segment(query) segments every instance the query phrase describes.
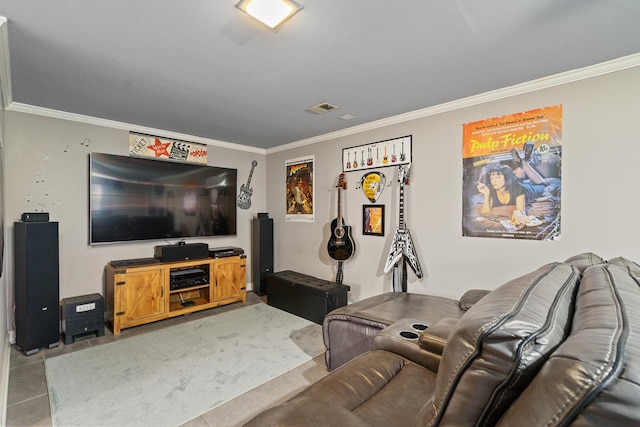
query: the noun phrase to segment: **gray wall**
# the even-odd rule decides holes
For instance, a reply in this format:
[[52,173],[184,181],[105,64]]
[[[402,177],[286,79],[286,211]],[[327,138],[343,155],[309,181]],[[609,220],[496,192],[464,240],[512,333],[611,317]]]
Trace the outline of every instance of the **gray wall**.
[[[257,212],[268,212],[275,221],[275,270],[291,269],[331,280],[335,278],[336,264],[326,253],[330,221],[336,216],[336,182],[341,169],[342,148],[413,134],[413,169],[411,183],[406,190],[406,220],[417,244],[425,277],[419,280],[409,272],[409,291],[457,297],[468,288],[492,288],[543,263],[560,260],[579,252],[593,251],[608,259],[620,255],[640,259],[635,243],[639,233],[637,225],[636,174],[640,145],[637,141],[637,115],[640,110],[640,67],[430,116],[296,148],[275,150],[266,154],[209,146],[209,164],[238,168],[239,184],[246,181],[253,158],[259,161],[252,180],[254,191],[251,211],[238,210],[238,237],[201,239],[211,246],[241,245],[251,259],[250,222]],[[93,151],[127,155],[128,131],[11,111],[5,111],[6,265],[4,278],[10,286],[13,275],[12,221],[19,220],[21,213],[43,207],[60,226],[60,298],[103,291],[103,268],[110,260],[152,256],[155,242],[88,246],[88,152]],[[461,226],[462,197],[461,138],[463,123],[558,104],[563,104],[563,166],[562,239],[558,242],[521,241],[462,237]],[[352,286],[352,301],[391,290],[391,275],[381,272],[397,222],[398,183],[395,169],[380,169],[393,184],[385,190],[378,202],[387,205],[386,236],[362,236],[362,205],[370,203],[355,185],[362,173],[347,173],[348,189],[342,194],[346,223],[353,226],[358,251],[344,264],[344,281]],[[315,190],[316,219],[314,223],[284,222],[284,160],[314,154],[316,163]]]
[[[60,249],[60,298],[99,292],[103,294],[103,270],[109,260],[152,257],[155,245],[167,243],[160,241],[141,243],[127,243],[90,246],[88,242],[88,175],[89,153],[93,151],[107,153],[128,155],[128,131],[28,114],[6,111],[6,162],[5,175],[7,179],[6,192],[7,251],[8,281],[12,284],[13,270],[13,221],[19,220],[22,212],[41,210],[49,212],[51,221],[59,221]],[[238,183],[246,183],[253,159],[258,161],[252,180],[254,191],[251,210],[237,210],[237,236],[200,238],[188,240],[207,243],[210,247],[223,246],[239,246],[248,251],[250,247],[250,233],[251,217],[265,209],[266,197],[264,189],[265,163],[265,154],[208,146],[208,164],[238,169]]]
[[[640,261],[638,214],[638,162],[640,158],[637,123],[640,110],[640,68],[633,68],[580,81],[451,111],[306,146],[270,153],[268,157],[267,211],[275,218],[276,240],[275,270],[293,269],[330,280],[335,277],[337,263],[327,256],[326,243],[330,235],[329,223],[336,215],[335,185],[341,170],[341,152],[344,148],[413,134],[413,168],[410,185],[405,189],[405,218],[418,247],[425,278],[419,279],[409,271],[409,291],[457,297],[470,288],[493,288],[544,263],[560,260],[581,252],[593,251],[608,259],[621,255]],[[550,242],[462,237],[462,125],[474,121],[548,106],[563,105],[563,159],[562,234],[560,242]],[[346,223],[353,227],[357,248],[356,254],[344,264],[344,282],[351,285],[351,299],[355,300],[392,290],[391,275],[382,272],[398,217],[398,185],[396,168],[379,169],[395,182],[393,187],[387,188],[378,202],[386,205],[387,214],[384,237],[362,235],[362,205],[370,203],[355,185],[364,173],[347,173],[348,189],[342,201]],[[315,191],[316,222],[311,224],[284,222],[284,160],[314,154],[316,162]]]

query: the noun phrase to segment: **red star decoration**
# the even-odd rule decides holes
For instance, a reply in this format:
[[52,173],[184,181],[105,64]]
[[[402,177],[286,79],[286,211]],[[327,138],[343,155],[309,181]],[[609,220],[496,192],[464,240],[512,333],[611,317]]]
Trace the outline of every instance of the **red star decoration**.
[[155,137],[155,143],[156,144],[147,146],[147,148],[154,151],[155,153],[155,157],[159,157],[163,155],[170,157],[169,152],[168,154],[167,147],[171,144],[169,143],[161,143],[159,139]]

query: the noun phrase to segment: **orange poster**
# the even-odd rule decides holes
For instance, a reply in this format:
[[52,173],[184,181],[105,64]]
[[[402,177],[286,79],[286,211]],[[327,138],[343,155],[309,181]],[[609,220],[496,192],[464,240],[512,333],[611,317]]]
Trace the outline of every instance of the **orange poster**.
[[531,239],[536,240],[560,240],[561,176],[562,154],[562,105],[556,105],[529,111],[463,124],[463,236]]

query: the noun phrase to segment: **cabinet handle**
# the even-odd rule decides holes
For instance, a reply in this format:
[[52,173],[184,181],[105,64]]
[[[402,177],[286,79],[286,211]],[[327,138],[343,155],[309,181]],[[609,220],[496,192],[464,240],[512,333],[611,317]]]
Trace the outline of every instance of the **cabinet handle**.
[[161,298],[165,297],[164,296],[164,286],[162,286],[161,289]]

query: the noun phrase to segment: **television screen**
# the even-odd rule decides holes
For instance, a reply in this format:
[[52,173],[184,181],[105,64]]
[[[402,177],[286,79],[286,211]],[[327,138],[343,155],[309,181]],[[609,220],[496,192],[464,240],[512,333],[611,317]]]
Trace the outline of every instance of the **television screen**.
[[98,153],[90,153],[90,244],[160,239],[164,240],[206,236],[236,235],[236,194],[237,170],[225,168]]

